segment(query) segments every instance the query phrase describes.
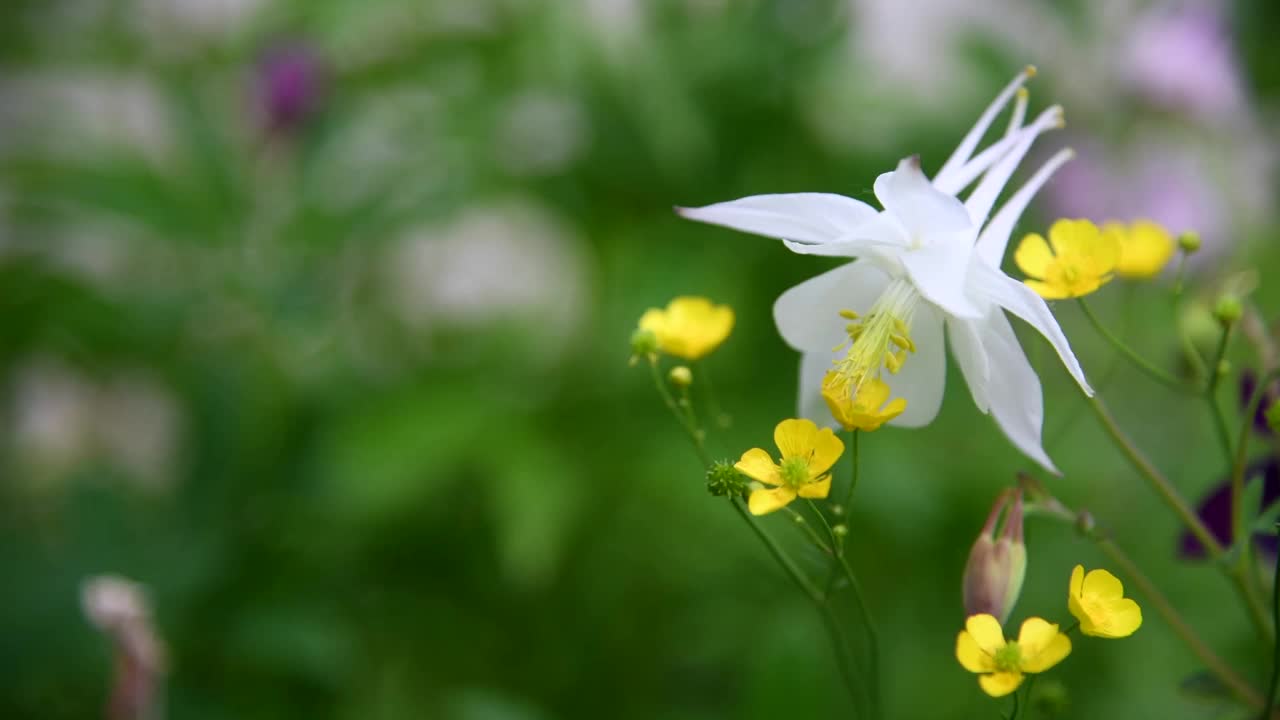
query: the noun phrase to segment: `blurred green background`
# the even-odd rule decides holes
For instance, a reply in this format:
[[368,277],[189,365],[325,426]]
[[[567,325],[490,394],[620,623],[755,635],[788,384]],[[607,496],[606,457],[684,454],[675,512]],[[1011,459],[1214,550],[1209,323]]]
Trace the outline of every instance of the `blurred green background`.
[[[1272,49],[1280,12],[1264,0],[1233,4],[839,0],[7,0],[0,23],[0,469],[0,717],[54,719],[99,716],[111,681],[109,644],[81,615],[78,585],[91,574],[117,572],[147,585],[172,660],[167,704],[171,718],[317,718],[490,720],[850,717],[820,621],[729,509],[706,493],[696,459],[640,368],[627,367],[627,340],[640,313],[679,294],[704,294],[737,310],[735,335],[707,362],[733,426],[711,439],[718,457],[769,444],[774,423],[793,412],[797,357],[777,337],[769,308],[779,292],[829,266],[767,240],[679,221],[670,209],[768,192],[831,191],[870,201],[872,179],[912,152],[934,171],[995,92],[1026,62],[1038,64],[1031,109],[1064,103],[1070,127],[1041,141],[1039,158],[1068,143],[1081,150],[1074,176],[1063,171],[1019,230],[1040,230],[1056,214],[1156,219],[1206,237],[1191,273],[1198,302],[1242,268],[1263,272],[1251,302],[1275,322],[1277,249],[1272,164],[1280,62]],[[953,367],[941,417],[922,431],[883,430],[863,440],[864,478],[850,519],[852,556],[882,630],[889,718],[995,718],[1007,705],[988,699],[953,659],[963,563],[993,498],[1028,464],[974,406]],[[1213,571],[1175,558],[1176,524],[1106,442],[1047,346],[1018,327],[1046,385],[1045,443],[1066,477],[1045,479],[1063,501],[1092,509],[1226,657],[1260,685],[1265,658],[1229,588]],[[1176,690],[1201,668],[1150,609],[1143,630],[1125,642],[1083,641],[1055,673],[1071,699],[1065,717],[1211,717],[1222,708]],[[1116,360],[1070,303],[1056,309],[1083,363],[1126,427],[1190,497],[1209,489],[1221,469],[1203,404],[1167,393]],[[1105,560],[1068,528],[1031,521],[1027,586],[1016,614],[1063,620],[1070,567]],[[1168,282],[1114,283],[1094,300],[1110,324],[1168,367],[1176,365]],[[1256,361],[1243,341],[1232,350],[1236,368]],[[783,518],[766,524],[802,552]]]

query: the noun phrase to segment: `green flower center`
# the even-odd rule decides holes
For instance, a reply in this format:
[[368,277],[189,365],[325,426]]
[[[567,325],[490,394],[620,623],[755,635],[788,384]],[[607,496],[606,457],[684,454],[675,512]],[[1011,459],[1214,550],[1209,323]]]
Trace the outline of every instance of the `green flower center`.
[[785,484],[793,488],[797,488],[802,485],[807,483],[811,480],[808,459],[803,457],[789,457],[782,460],[780,473]]
[[996,652],[993,658],[997,671],[1015,671],[1019,670],[1022,658],[1021,653],[1021,649],[1016,641],[1009,641],[1005,645]]

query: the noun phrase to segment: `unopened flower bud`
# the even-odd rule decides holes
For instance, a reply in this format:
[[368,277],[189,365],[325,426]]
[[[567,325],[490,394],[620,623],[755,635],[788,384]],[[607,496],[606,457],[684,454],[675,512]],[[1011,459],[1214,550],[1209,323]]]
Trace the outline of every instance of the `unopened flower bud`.
[[1201,239],[1199,233],[1192,231],[1187,231],[1180,234],[1177,239],[1178,245],[1184,253],[1189,255],[1198,251],[1201,247]]
[[639,328],[632,335],[630,341],[631,352],[633,358],[656,356],[658,349],[658,340],[656,334],[650,330]]
[[1243,314],[1243,305],[1241,301],[1237,296],[1230,294],[1226,294],[1219,298],[1214,308],[1214,317],[1222,326],[1229,326],[1234,324],[1240,320]]
[[842,538],[847,536],[849,531],[847,525],[840,523],[833,526],[832,531],[835,535]]
[[[1023,514],[1022,491],[1006,490],[998,498],[969,556],[963,579],[964,610],[967,617],[976,614],[991,614],[1004,623],[1013,609],[1020,594],[1026,570],[1027,556],[1023,535]],[[997,524],[1012,496],[1012,503],[1006,516],[999,538],[995,537]]]
[[687,388],[693,383],[693,376],[691,370],[687,366],[681,365],[672,368],[668,374],[669,381],[674,385],[681,388]]
[[715,462],[706,475],[708,491],[714,496],[742,497],[746,496],[748,489],[748,479],[734,467],[733,463],[726,460]]

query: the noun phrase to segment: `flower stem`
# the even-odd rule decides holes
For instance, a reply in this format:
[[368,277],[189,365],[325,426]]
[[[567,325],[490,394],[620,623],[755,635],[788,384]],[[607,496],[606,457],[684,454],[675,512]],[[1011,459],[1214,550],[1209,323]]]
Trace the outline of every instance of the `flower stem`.
[[1140,355],[1127,344],[1111,332],[1094,313],[1084,298],[1076,298],[1079,306],[1098,332],[1138,368],[1157,381],[1175,390],[1182,392],[1189,392],[1193,389],[1182,381],[1157,367]]
[[1094,534],[1093,538],[1100,549],[1133,581],[1175,632],[1205,665],[1207,669],[1237,697],[1255,709],[1263,707],[1263,700],[1256,690],[1231,669],[1212,649],[1208,647],[1163,594],[1124,552],[1111,540]]
[[[1280,638],[1274,642],[1271,674],[1266,695],[1266,705],[1263,713],[1259,716],[1259,720],[1267,720],[1272,717],[1276,701],[1277,686],[1280,681]],[[1272,610],[1272,618],[1275,625],[1280,629],[1280,553],[1278,553],[1276,563],[1273,585]],[[1280,535],[1280,521],[1275,528],[1278,535]]]
[[650,368],[655,387],[666,405],[689,436],[699,459],[705,468],[709,468],[713,464],[705,446],[703,433],[697,425],[696,419],[692,414],[691,404],[685,403],[687,410],[682,411],[679,405],[669,391],[663,381],[656,361],[649,361]]
[[1142,453],[1133,443],[1118,425],[1106,407],[1100,396],[1096,394],[1087,400],[1094,413],[1116,445],[1134,467],[1206,549],[1211,557],[1216,560],[1222,556],[1223,548],[1170,482]]
[[1204,392],[1205,399],[1208,404],[1220,445],[1223,449],[1228,463],[1232,462],[1232,445],[1225,417],[1217,400],[1217,390],[1221,379],[1225,374],[1224,360],[1231,336],[1231,327],[1227,326],[1224,330],[1220,338],[1209,373]]
[[1233,574],[1241,579],[1243,593],[1255,623],[1266,637],[1274,641],[1276,626],[1268,624],[1267,615],[1261,590],[1252,571],[1253,534],[1245,516],[1244,495],[1245,472],[1249,445],[1252,434],[1252,420],[1256,415],[1267,388],[1280,373],[1275,369],[1262,377],[1249,400],[1237,443],[1231,471],[1231,516],[1232,538],[1236,553]]

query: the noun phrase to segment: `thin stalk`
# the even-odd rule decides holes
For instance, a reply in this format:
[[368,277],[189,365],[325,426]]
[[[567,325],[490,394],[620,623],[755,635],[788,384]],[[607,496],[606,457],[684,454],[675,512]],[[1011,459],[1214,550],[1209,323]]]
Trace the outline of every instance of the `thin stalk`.
[[869,683],[871,690],[872,718],[880,718],[882,713],[880,679],[879,654],[879,634],[866,602],[865,597],[858,580],[842,552],[837,554],[837,558],[849,583],[861,619],[867,630],[868,652],[870,658]]
[[1193,376],[1197,385],[1205,381],[1207,371],[1202,357],[1190,336],[1182,329],[1179,314],[1181,310],[1188,255],[1185,251],[1180,253],[1173,288],[1173,319],[1185,358],[1190,363]]
[[796,526],[800,528],[806,533],[806,536],[824,555],[831,556],[835,555],[833,549],[825,543],[818,533],[802,514],[788,507],[783,508],[790,516]]
[[1245,517],[1244,496],[1245,470],[1247,462],[1249,444],[1252,436],[1252,419],[1256,414],[1268,387],[1280,371],[1273,370],[1262,377],[1248,403],[1244,420],[1241,425],[1231,472],[1231,522],[1233,542],[1237,553],[1233,569],[1233,573],[1241,578],[1248,606],[1255,622],[1265,637],[1274,640],[1276,627],[1269,626],[1261,588],[1257,585],[1252,563],[1253,533]]
[[1204,393],[1205,399],[1208,405],[1218,439],[1228,463],[1232,463],[1232,445],[1225,417],[1217,400],[1217,391],[1220,382],[1225,373],[1224,360],[1231,336],[1231,326],[1226,326],[1220,338],[1209,373]]
[[688,412],[682,411],[664,383],[656,362],[649,362],[651,373],[656,388],[664,402],[688,435],[700,460],[707,469],[713,464],[706,450],[702,432],[697,426],[696,419]]
[[[1268,720],[1272,715],[1275,707],[1277,690],[1277,685],[1280,681],[1280,640],[1276,640],[1273,644],[1272,668],[1266,696],[1266,705],[1263,713],[1259,716],[1260,720]],[[1272,619],[1277,628],[1280,628],[1280,553],[1278,553],[1276,563],[1273,585],[1272,610]],[[1276,523],[1276,533],[1280,535],[1280,523]]]
[[1118,425],[1107,409],[1100,396],[1096,394],[1087,400],[1094,413],[1117,447],[1133,466],[1208,551],[1209,555],[1216,560],[1221,557],[1224,551],[1221,545],[1178,492],[1172,484],[1139,450]]
[[1238,698],[1253,708],[1260,709],[1264,706],[1263,699],[1258,692],[1239,676],[1215,653],[1204,642],[1170,602],[1126,554],[1111,540],[1095,536],[1095,543],[1134,583],[1175,632],[1188,646],[1212,674]]
[[1094,313],[1084,298],[1078,298],[1077,302],[1096,330],[1139,369],[1157,381],[1179,392],[1189,392],[1193,390],[1187,384],[1151,363],[1140,355],[1127,344],[1111,332]]

